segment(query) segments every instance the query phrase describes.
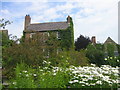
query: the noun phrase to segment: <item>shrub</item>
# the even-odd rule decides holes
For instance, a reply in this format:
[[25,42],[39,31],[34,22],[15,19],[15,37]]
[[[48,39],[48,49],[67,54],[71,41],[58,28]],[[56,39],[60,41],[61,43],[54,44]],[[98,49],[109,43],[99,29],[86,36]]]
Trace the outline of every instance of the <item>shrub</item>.
[[65,71],[64,69],[60,70],[60,68],[57,72],[57,70],[44,72],[45,73],[41,73],[37,74],[39,75],[38,78],[38,83],[39,81],[38,85],[39,83],[39,88],[66,88],[66,86],[68,83],[68,82],[70,79],[69,71]]
[[18,64],[15,70],[15,75],[16,75],[12,81],[11,79],[11,83],[9,87],[10,88],[36,88],[37,86],[35,84],[34,80],[34,76],[31,74],[33,73],[32,69],[28,67],[28,66],[23,63],[19,64]]
[[113,66],[113,67],[120,66],[120,62],[119,59],[120,61],[120,56],[109,57],[109,56],[105,58],[106,64]]
[[52,65],[55,66],[65,66],[63,65],[68,66],[72,65],[79,66],[83,66],[89,64],[88,58],[86,56],[86,51],[84,50],[78,51],[80,52],[76,51],[75,51],[71,49],[72,50],[67,51],[63,51],[59,52],[60,53],[55,56],[47,59],[49,60],[47,61],[51,61]]
[[3,63],[3,68],[5,68],[4,72],[3,73],[4,75],[13,76],[14,76],[13,73],[13,68],[15,68],[18,62],[19,65],[21,61],[27,64],[32,66],[36,66],[36,67],[40,65],[41,65],[42,61],[44,57],[43,58],[42,48],[38,46],[32,44],[26,43],[23,44],[14,44],[10,47],[7,48],[3,50],[3,55],[2,53],[3,57],[2,55]]
[[[51,67],[53,68],[45,67],[40,67],[36,69],[33,69],[27,65],[23,63],[19,64],[18,64],[15,70],[15,74],[16,76],[10,80],[11,82],[10,86],[8,87],[13,88],[66,88],[67,85],[69,80],[70,80],[70,74],[69,70],[64,69],[66,68],[60,67]],[[48,64],[48,62],[45,63]]]
[[93,45],[89,45],[87,48],[87,52],[86,55],[89,59],[91,64],[92,63],[93,63],[99,66],[103,64],[105,64],[104,58],[105,56],[104,57],[104,52],[102,50],[96,49],[97,48]]

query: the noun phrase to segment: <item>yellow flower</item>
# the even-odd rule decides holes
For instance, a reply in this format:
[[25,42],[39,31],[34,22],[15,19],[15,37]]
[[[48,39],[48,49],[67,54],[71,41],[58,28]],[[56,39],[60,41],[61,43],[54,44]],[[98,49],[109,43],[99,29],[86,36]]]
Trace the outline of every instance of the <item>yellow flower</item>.
[[107,58],[104,59],[107,60]]

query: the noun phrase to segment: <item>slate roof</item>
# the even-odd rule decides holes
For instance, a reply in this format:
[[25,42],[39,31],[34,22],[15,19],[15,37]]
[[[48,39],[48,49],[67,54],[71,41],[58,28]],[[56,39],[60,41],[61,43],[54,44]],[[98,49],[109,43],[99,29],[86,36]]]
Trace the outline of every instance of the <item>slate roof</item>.
[[115,43],[116,44],[116,42],[114,42],[109,36],[106,41],[105,40],[104,44],[109,43]]
[[27,31],[51,31],[55,30],[64,29],[68,28],[69,24],[66,22],[49,22],[47,23],[41,23],[31,24],[27,27]]

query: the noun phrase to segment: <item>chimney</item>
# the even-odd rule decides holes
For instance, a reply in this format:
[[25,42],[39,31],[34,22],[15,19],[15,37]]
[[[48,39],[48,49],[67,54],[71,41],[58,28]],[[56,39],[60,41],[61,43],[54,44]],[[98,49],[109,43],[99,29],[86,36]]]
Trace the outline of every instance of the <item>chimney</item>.
[[94,36],[92,36],[91,41],[93,44],[96,44],[96,37]]
[[67,21],[67,23],[70,24],[71,18],[68,14]]
[[31,22],[31,18],[30,15],[26,15],[25,17],[25,21],[24,30],[28,29],[27,28],[27,26],[29,26]]

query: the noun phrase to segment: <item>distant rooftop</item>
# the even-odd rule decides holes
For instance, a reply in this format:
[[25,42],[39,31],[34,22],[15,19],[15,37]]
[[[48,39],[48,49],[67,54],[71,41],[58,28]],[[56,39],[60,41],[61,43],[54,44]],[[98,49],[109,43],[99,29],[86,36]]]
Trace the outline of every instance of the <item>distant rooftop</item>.
[[106,41],[105,40],[104,44],[107,43],[115,43],[116,44],[115,40],[114,42],[109,36]]

